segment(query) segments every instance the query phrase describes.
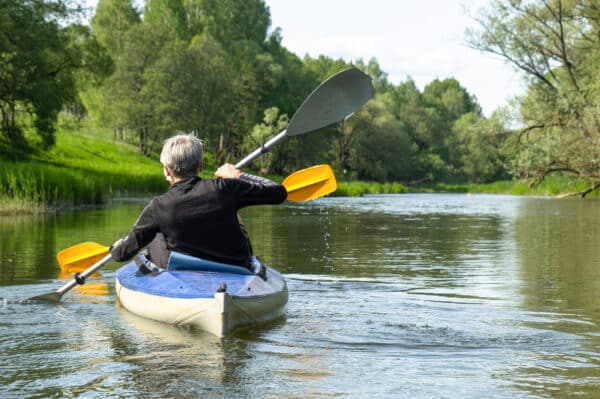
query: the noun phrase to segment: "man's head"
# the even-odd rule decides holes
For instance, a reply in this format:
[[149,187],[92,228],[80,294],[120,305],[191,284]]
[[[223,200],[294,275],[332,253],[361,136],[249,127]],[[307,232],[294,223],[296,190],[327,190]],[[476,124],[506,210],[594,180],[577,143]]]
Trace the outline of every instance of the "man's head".
[[170,174],[177,179],[187,178],[197,175],[202,168],[203,154],[203,142],[194,136],[185,134],[180,134],[167,139],[164,144],[161,152],[160,161]]

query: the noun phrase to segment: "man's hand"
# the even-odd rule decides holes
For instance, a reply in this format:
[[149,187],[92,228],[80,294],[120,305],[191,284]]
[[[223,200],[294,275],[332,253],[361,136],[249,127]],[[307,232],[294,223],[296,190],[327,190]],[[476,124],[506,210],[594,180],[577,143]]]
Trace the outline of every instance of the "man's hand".
[[218,168],[216,172],[215,171],[215,176],[218,177],[227,179],[228,178],[239,178],[241,174],[241,171],[233,165],[228,163],[227,163]]

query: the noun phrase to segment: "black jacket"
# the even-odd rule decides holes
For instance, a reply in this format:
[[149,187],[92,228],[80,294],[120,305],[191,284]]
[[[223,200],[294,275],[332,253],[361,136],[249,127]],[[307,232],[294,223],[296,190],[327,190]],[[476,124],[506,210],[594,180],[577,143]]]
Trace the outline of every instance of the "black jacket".
[[279,204],[287,198],[287,191],[282,185],[263,178],[245,174],[238,179],[215,179],[203,180],[198,177],[189,178],[176,183],[164,194],[154,198],[144,209],[129,234],[123,239],[116,242],[111,249],[111,255],[115,261],[128,261],[141,249],[150,243],[158,233],[162,233],[166,239],[168,249],[206,259],[226,263],[247,266],[250,261],[251,251],[249,242],[238,220],[237,211],[245,206],[264,204]]

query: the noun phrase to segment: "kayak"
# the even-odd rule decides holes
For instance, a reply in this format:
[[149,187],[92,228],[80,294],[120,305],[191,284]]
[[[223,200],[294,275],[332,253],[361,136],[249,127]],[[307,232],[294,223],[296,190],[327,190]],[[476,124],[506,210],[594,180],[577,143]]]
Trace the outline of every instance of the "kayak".
[[190,326],[213,334],[219,337],[224,337],[238,327],[269,321],[282,315],[288,299],[287,283],[279,272],[263,263],[257,258],[252,259],[252,270],[239,266],[215,262],[173,252],[166,269],[157,268],[143,255],[138,255],[135,260],[118,269],[116,275],[116,294],[122,306],[132,313],[151,319],[179,326]]

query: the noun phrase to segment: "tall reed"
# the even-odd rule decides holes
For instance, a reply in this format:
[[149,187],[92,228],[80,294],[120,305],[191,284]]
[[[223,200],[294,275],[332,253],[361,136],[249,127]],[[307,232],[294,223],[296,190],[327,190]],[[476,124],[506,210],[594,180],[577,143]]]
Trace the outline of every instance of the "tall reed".
[[0,160],[0,213],[10,213],[32,211],[69,206],[100,204],[113,197],[128,195],[147,195],[163,191],[166,185],[162,176],[159,162],[140,155],[134,147],[102,139],[64,132],[59,132],[56,146],[48,152],[38,154],[28,161],[14,161]]

